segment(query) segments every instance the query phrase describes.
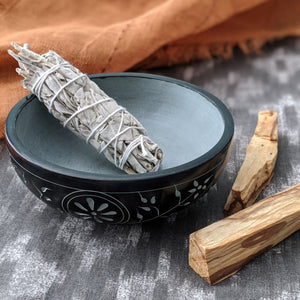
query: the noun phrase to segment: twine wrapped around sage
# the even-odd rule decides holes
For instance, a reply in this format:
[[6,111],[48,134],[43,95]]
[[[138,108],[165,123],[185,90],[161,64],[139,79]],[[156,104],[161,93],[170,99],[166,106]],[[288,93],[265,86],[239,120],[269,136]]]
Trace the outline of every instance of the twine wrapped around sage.
[[10,50],[7,52],[18,61],[20,68],[16,69],[17,73],[24,77],[22,83],[23,87],[35,94],[42,103],[48,108],[49,112],[65,126],[78,136],[84,139],[99,151],[103,152],[107,159],[121,169],[130,174],[143,173],[157,171],[162,161],[163,151],[147,135],[145,130],[141,123],[124,108],[118,105],[114,99],[110,97],[83,73],[66,61],[53,50],[41,55],[29,50],[28,43],[22,47],[15,43],[11,44],[19,53],[17,54]]

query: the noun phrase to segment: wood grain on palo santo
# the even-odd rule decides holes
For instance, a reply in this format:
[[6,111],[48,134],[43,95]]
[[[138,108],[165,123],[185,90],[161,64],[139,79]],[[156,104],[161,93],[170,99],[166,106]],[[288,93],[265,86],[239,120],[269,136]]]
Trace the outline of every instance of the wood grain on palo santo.
[[240,210],[253,204],[262,190],[269,184],[273,176],[273,172],[277,157],[278,149],[278,129],[277,112],[273,110],[268,110],[264,111],[260,111],[258,117],[258,123],[253,136],[247,148],[246,156],[231,190],[224,208],[224,212],[230,215]]
[[190,235],[189,265],[210,284],[215,284],[236,273],[244,265],[265,251],[266,251],[296,231],[300,229],[300,183],[284,191],[269,197],[235,214],[208,226]]

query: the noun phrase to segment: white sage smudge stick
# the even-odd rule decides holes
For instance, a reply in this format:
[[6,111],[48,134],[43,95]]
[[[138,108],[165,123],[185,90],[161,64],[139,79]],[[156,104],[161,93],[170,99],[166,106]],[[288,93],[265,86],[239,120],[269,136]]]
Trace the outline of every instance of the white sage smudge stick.
[[84,139],[99,151],[103,152],[107,159],[121,169],[130,174],[143,173],[157,171],[162,161],[163,151],[147,135],[141,123],[124,108],[120,106],[83,73],[66,61],[54,51],[50,51],[44,54],[40,55],[30,50],[27,43],[22,47],[15,43],[11,44],[19,53],[17,54],[10,50],[7,52],[18,61],[20,68],[16,69],[17,73],[24,77],[22,83],[23,87],[35,94],[42,103],[48,108],[49,112],[65,126],[78,136]]

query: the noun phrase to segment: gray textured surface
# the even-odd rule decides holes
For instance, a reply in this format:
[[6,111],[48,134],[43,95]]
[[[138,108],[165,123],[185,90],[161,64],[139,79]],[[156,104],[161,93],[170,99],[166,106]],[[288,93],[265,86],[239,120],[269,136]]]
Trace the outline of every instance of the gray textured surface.
[[74,299],[238,299],[300,299],[300,231],[294,234],[266,253],[251,262],[235,275],[212,287],[199,277],[188,265],[188,234],[224,217],[222,209],[229,191],[244,157],[246,148],[256,126],[258,110],[277,109],[279,118],[279,154],[274,177],[271,183],[262,194],[260,198],[273,194],[300,182],[300,39],[288,39],[265,48],[263,56],[248,58],[237,54],[235,59],[224,62],[218,61],[209,61],[166,69],[157,70],[153,72],[189,81],[211,92],[223,100],[233,114],[236,128],[232,154],[225,171],[217,183],[206,196],[195,205],[172,217],[144,225],[124,226],[96,226],[92,223],[66,216],[47,206],[28,192],[16,175],[9,161],[9,157],[3,139],[0,143],[0,299]]

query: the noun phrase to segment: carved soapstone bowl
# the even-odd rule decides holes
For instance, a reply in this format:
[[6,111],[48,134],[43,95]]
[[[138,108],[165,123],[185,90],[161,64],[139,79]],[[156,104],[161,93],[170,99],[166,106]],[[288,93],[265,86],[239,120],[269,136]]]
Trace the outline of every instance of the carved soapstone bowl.
[[145,174],[129,175],[118,169],[109,162],[92,147],[63,127],[32,94],[22,99],[11,111],[6,121],[6,139],[12,163],[17,173],[26,186],[40,199],[51,206],[77,217],[101,223],[110,223],[121,224],[148,221],[168,215],[188,205],[204,195],[215,182],[226,164],[234,131],[233,119],[229,111],[220,100],[198,87],[185,82],[161,76],[136,73],[115,73],[90,76],[102,89],[141,121],[149,136],[164,150],[164,161],[159,171]]

